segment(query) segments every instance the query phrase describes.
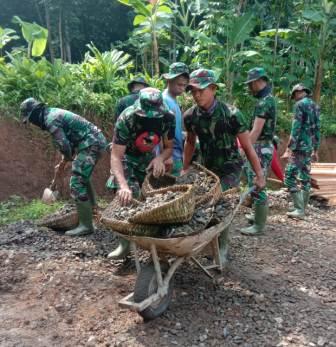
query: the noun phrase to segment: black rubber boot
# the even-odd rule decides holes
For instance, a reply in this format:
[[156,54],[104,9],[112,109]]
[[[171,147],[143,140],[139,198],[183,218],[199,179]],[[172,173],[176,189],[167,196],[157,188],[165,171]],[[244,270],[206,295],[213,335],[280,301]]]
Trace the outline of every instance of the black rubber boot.
[[92,221],[93,217],[92,212],[92,205],[90,201],[78,201],[80,202],[76,202],[77,211],[78,211],[79,220],[79,224],[77,227],[66,232],[65,235],[72,236],[82,236],[90,234],[94,232],[93,222]]

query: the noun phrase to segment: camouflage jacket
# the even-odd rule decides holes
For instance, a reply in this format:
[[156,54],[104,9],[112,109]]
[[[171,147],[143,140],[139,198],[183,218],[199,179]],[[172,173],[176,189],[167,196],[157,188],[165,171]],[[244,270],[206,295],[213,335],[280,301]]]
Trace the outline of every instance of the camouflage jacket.
[[130,106],[132,106],[139,97],[139,91],[136,92],[132,93],[131,93],[120,99],[116,106],[115,115],[115,123],[119,117],[124,110]]
[[212,113],[208,113],[204,111],[197,106],[194,106],[185,112],[184,117],[184,124],[187,132],[191,132],[197,135],[199,139],[202,157],[202,163],[209,169],[213,171],[221,177],[233,172],[240,171],[242,164],[242,160],[238,150],[236,138],[238,134],[248,130],[248,125],[243,120],[243,115],[237,108],[218,101]]
[[249,128],[251,129],[253,128],[253,124],[256,118],[260,118],[265,119],[265,122],[262,131],[257,140],[258,141],[267,141],[271,142],[275,133],[276,120],[277,116],[277,108],[276,101],[272,93],[271,87],[267,86],[262,90],[258,93],[257,98],[258,100],[254,110],[251,127]]
[[106,148],[107,142],[100,129],[82,117],[69,111],[57,108],[47,108],[44,115],[45,129],[52,135],[54,143],[56,146],[64,156],[66,160],[71,160],[76,151],[79,151],[95,145],[101,148]]
[[159,144],[162,139],[170,140],[174,139],[175,131],[175,119],[173,114],[169,113],[165,113],[163,117],[153,118],[149,118],[137,115],[134,106],[130,106],[121,114],[115,126],[114,133],[113,144],[126,146],[125,157],[127,165],[131,165],[134,169],[144,172],[155,155],[154,148]]
[[294,117],[292,122],[292,126],[289,145],[288,147],[293,151],[307,152],[311,152],[318,149],[320,145],[320,110],[318,106],[310,97],[305,97],[294,104]]

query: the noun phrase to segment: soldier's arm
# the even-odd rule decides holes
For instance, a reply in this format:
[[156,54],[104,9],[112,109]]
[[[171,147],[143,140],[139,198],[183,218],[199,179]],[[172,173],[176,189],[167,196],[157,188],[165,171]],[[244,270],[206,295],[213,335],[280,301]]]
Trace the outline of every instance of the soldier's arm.
[[254,144],[257,140],[262,132],[266,119],[264,118],[256,117],[254,121],[253,127],[250,133],[250,139],[252,144]]
[[55,128],[51,133],[52,137],[56,146],[60,151],[63,155],[65,161],[71,161],[72,159],[72,149],[71,145],[66,136],[62,128]]
[[261,189],[265,187],[266,183],[265,179],[260,163],[260,161],[251,142],[249,134],[246,130],[245,132],[239,133],[238,136],[239,141],[244,151],[247,158],[251,164],[252,167],[256,175],[256,178],[255,183],[258,189]]
[[315,117],[315,126],[313,140],[313,148],[315,152],[317,152],[320,146],[320,140],[321,142],[320,133],[320,111],[319,107],[316,108]]
[[192,132],[187,132],[186,137],[184,148],[183,163],[183,171],[187,171],[189,168],[190,164],[192,160],[193,155],[195,151],[196,143],[196,134]]
[[292,123],[291,132],[288,144],[288,149],[293,151],[297,148],[298,144],[298,139],[300,135],[303,119],[303,113],[299,105],[294,106],[294,115]]

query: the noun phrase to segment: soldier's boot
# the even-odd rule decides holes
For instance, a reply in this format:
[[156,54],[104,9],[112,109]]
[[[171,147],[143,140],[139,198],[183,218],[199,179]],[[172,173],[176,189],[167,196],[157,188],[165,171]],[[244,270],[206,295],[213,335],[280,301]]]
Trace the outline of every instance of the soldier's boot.
[[[248,214],[245,214],[245,218],[247,219],[249,223],[253,224],[255,220],[255,214],[252,209],[252,212]],[[253,209],[255,209],[255,207],[253,204]]]
[[108,254],[108,258],[110,259],[117,260],[124,259],[130,252],[130,243],[128,240],[121,238],[119,240],[119,244],[116,249]]
[[[292,205],[288,207],[288,212],[292,212],[301,207],[297,204],[297,200],[293,199],[293,201]],[[293,194],[292,192],[291,195]]]
[[76,204],[79,220],[79,224],[77,227],[66,232],[65,235],[72,236],[82,236],[90,234],[94,232],[93,221],[92,209],[92,205],[90,201],[77,201]]
[[304,191],[303,189],[302,193],[304,205],[304,206],[305,211],[308,205],[310,196],[310,192],[308,191]]
[[87,190],[89,198],[92,204],[92,207],[93,215],[96,217],[98,213],[98,211],[97,196],[91,180],[89,180],[87,184]]
[[227,227],[221,232],[218,238],[219,244],[219,253],[221,264],[223,267],[228,263],[229,243],[229,235],[230,227]]
[[292,197],[294,204],[296,207],[293,212],[288,212],[287,215],[288,217],[293,218],[303,219],[305,215],[304,199],[301,191],[293,193],[292,192]]
[[243,228],[240,230],[242,234],[247,235],[257,235],[263,233],[266,223],[268,212],[268,206],[267,204],[265,205],[255,205],[255,218],[254,223],[252,226]]

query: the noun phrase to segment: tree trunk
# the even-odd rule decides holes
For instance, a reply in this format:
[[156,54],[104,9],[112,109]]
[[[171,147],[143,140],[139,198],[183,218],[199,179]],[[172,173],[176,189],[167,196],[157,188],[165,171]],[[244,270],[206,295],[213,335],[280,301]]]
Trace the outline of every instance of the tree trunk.
[[324,62],[322,57],[321,55],[316,65],[315,72],[315,77],[314,86],[313,97],[314,101],[318,103],[320,102],[321,92],[322,83],[323,77],[323,64]]
[[48,0],[44,0],[43,3],[44,3],[45,15],[45,20],[46,26],[48,30],[48,46],[50,57],[51,62],[53,63],[55,58],[54,48],[52,42],[52,35],[53,35],[51,26],[50,17],[49,5]]
[[70,63],[72,62],[71,47],[70,39],[69,34],[69,30],[68,23],[69,22],[65,21],[65,47],[66,57],[66,61]]
[[64,57],[63,34],[62,16],[62,10],[60,7],[59,14],[59,19],[58,26],[59,38],[60,56],[62,61],[64,61]]
[[153,51],[153,59],[154,69],[155,75],[159,76],[160,72],[159,67],[159,51],[157,39],[155,30],[153,28],[152,31],[152,37],[153,41],[152,45]]

